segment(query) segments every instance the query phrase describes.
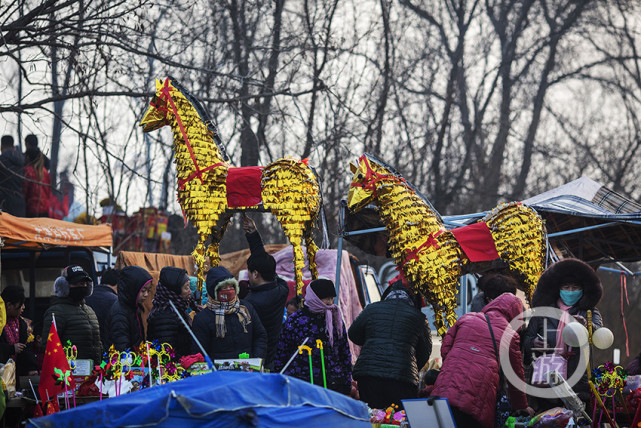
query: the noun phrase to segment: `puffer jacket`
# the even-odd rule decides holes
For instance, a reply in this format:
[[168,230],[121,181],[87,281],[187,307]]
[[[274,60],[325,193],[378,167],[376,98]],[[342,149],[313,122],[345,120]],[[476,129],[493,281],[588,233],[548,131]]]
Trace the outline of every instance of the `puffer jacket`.
[[100,330],[98,320],[93,310],[82,301],[78,302],[72,300],[68,297],[51,297],[51,305],[46,311],[44,315],[42,338],[42,345],[44,350],[53,319],[53,314],[55,314],[56,327],[62,346],[67,346],[67,341],[76,346],[78,352],[77,359],[90,359],[97,363],[101,362],[102,356],[102,344],[100,338]]
[[[499,368],[497,364],[495,351],[485,314],[489,317],[496,342],[497,349],[501,349],[501,339],[504,334],[511,338],[509,345],[509,363],[517,378],[524,383],[524,372],[518,334],[509,326],[509,322],[523,311],[522,300],[509,293],[504,293],[485,306],[481,313],[469,313],[461,317],[448,331],[442,342],[441,352],[443,364],[432,393],[434,396],[445,397],[449,400],[449,404],[474,417],[482,427],[494,427],[495,406],[499,382]],[[525,393],[516,388],[508,381],[508,396],[513,410],[525,409],[528,405]]]
[[362,346],[361,351],[352,374],[357,381],[360,376],[370,376],[393,379],[418,386],[418,372],[428,361],[432,348],[430,332],[425,315],[401,299],[389,299],[367,305],[353,322],[348,331],[350,340],[357,345]]
[[[147,323],[147,339],[152,342],[156,340],[160,343],[169,343],[173,348],[175,353],[178,358],[191,354],[191,344],[192,340],[190,334],[185,328],[183,323],[178,318],[175,312],[170,307],[150,313]],[[186,321],[186,313],[184,320]]]
[[113,304],[110,314],[110,327],[111,341],[117,351],[123,351],[127,349],[132,349],[140,345],[145,339],[144,330],[141,315],[141,309],[137,304],[137,298],[140,291],[152,278],[150,274],[144,269],[138,266],[127,266],[121,270],[118,285],[118,300]]
[[[215,313],[209,309],[205,309],[195,315],[192,326],[193,332],[211,359],[230,359],[237,358],[242,353],[249,353],[251,358],[264,358],[267,340],[267,335],[258,315],[252,305],[241,299],[239,304],[246,306],[250,316],[250,321],[246,326],[247,333],[243,332],[243,327],[236,314],[225,315],[226,333],[224,338],[216,337],[216,326]],[[192,353],[201,353],[200,348],[192,342]]]
[[86,304],[90,306],[94,311],[99,322],[101,339],[104,352],[111,346],[110,339],[110,321],[109,319],[112,305],[117,301],[117,294],[109,287],[105,285],[99,285],[93,289],[93,293],[85,299]]
[[[283,318],[283,314],[289,292],[287,282],[280,277],[276,277],[274,281],[258,286],[249,286],[249,293],[244,299],[251,303],[258,314],[268,336],[265,362],[265,366],[271,368],[275,354],[282,326]],[[250,234],[246,234],[246,238],[249,244],[251,254],[255,254],[261,252],[265,252],[261,237],[257,231]]]

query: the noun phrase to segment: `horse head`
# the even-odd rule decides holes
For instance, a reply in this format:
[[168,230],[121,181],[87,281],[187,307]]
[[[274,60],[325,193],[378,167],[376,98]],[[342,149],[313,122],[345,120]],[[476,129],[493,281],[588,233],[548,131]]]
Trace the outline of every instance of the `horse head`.
[[377,199],[379,182],[384,181],[404,182],[404,179],[390,166],[370,154],[366,153],[359,158],[358,166],[350,162],[350,167],[353,177],[348,196],[348,208],[353,212],[358,211]]
[[[144,132],[150,132],[158,129],[166,125],[172,125],[172,120],[169,113],[175,116],[180,116],[182,110],[183,114],[185,108],[193,108],[197,114],[195,115],[203,124],[213,141],[213,149],[217,150],[224,161],[229,163],[230,159],[223,144],[217,129],[207,112],[199,100],[192,95],[175,77],[168,76],[164,83],[156,79],[156,92],[151,101],[148,109],[140,123]],[[186,124],[186,119],[183,118],[181,124]]]
[[150,102],[150,105],[140,123],[144,133],[153,131],[171,123],[168,117],[169,107],[168,108],[169,94],[176,89],[171,83],[169,78],[167,78],[164,83],[157,79],[156,80],[156,92]]
[[403,186],[416,195],[438,219],[442,223],[441,216],[428,199],[411,183],[405,179],[390,165],[370,154],[366,153],[359,158],[358,165],[350,162],[350,167],[353,177],[348,196],[348,209],[353,212],[356,212],[373,202],[378,198],[381,191],[380,186],[381,182],[393,182]]

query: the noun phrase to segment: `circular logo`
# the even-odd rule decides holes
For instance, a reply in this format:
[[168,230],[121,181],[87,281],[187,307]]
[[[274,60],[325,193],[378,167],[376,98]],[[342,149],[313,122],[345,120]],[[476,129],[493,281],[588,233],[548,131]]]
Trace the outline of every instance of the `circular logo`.
[[[526,322],[536,318],[540,319],[544,332],[551,331],[556,331],[557,336],[563,333],[550,324],[550,320],[560,321],[564,312],[554,307],[538,307],[534,310],[530,309],[518,315],[509,324],[513,331],[506,329],[501,337],[499,354],[501,367],[506,378],[511,385],[531,396],[549,399],[571,396],[573,386],[577,384],[586,372],[589,349],[587,341],[578,348],[579,362],[573,373],[568,372],[565,382],[558,381],[553,385],[541,387],[529,384],[521,379],[516,373],[510,360],[510,346],[518,330],[525,326]],[[545,343],[543,348],[533,348],[532,353],[537,350],[549,353],[554,352],[554,347],[557,343],[551,344]],[[545,333],[543,340],[547,341]],[[554,371],[552,366],[549,371]],[[535,355],[531,356],[536,359]]]

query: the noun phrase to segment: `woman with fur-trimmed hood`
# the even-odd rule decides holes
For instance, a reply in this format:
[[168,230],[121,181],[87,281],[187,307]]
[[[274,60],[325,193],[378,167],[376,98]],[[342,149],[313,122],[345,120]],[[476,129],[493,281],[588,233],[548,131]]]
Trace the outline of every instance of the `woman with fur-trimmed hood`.
[[[195,315],[192,326],[193,332],[211,359],[236,359],[241,353],[248,353],[251,358],[264,358],[267,344],[267,334],[254,308],[250,303],[238,298],[239,288],[238,282],[230,272],[223,267],[219,266],[209,270],[206,280],[206,285],[208,300],[206,308]],[[200,348],[193,342],[192,347],[192,353],[201,353]]]
[[[601,315],[596,307],[603,294],[603,288],[600,280],[593,268],[581,260],[570,258],[557,262],[544,271],[540,278],[532,299],[532,307],[536,313],[536,307],[551,307],[560,309],[564,312],[561,320],[533,316],[523,336],[523,344],[525,363],[529,364],[536,358],[544,353],[553,352],[554,348],[563,349],[569,349],[562,342],[561,332],[566,324],[576,320],[586,326],[587,311],[592,310],[592,328],[596,329],[603,326]],[[578,369],[586,370],[578,367],[580,359],[579,348],[570,348],[564,355],[567,359],[567,373],[569,378]],[[589,403],[590,393],[586,372],[576,385],[570,385],[582,401]],[[538,412],[556,406],[557,402],[539,399]]]

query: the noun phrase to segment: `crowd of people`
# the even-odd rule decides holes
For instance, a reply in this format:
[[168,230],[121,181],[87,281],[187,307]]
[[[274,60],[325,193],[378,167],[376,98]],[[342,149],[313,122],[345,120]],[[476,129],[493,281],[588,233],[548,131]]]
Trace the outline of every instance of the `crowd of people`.
[[25,152],[21,154],[15,143],[14,137],[7,135],[2,136],[0,146],[0,210],[19,217],[48,217],[62,219],[68,210],[69,200],[65,208],[64,197],[58,198],[52,191],[52,185],[49,173],[50,162],[47,156],[42,153],[38,146],[38,139],[36,135],[30,134],[25,137]]
[[[520,381],[528,383],[527,368],[534,358],[546,352],[560,353],[568,362],[568,373],[577,368],[579,351],[563,344],[559,331],[572,320],[587,324],[587,311],[591,309],[593,328],[601,327],[602,321],[596,306],[603,293],[599,278],[590,266],[576,259],[563,260],[549,267],[542,275],[531,303],[534,309],[544,306],[558,308],[563,314],[560,319],[533,318],[525,328],[515,330],[510,322],[524,311],[523,301],[516,296],[518,285],[514,278],[500,274],[487,274],[478,283],[483,292],[471,303],[474,311],[462,316],[447,332],[441,344],[442,367],[422,375],[432,353],[432,338],[421,297],[412,292],[401,277],[389,285],[378,302],[368,304],[347,329],[336,301],[335,283],[327,279],[313,280],[306,288],[305,297],[288,300],[289,289],[286,282],[277,275],[275,259],[267,252],[252,220],[244,216],[243,225],[250,250],[248,261],[248,283],[242,284],[224,267],[211,267],[206,277],[207,302],[203,305],[194,303],[193,280],[184,269],[166,266],[160,271],[150,312],[144,322],[143,304],[148,298],[153,285],[152,274],[137,265],[117,270],[103,272],[100,286],[93,287],[91,277],[79,266],[68,266],[53,284],[55,294],[44,317],[41,342],[44,348],[54,318],[61,341],[76,344],[79,359],[101,360],[103,353],[113,345],[118,350],[134,349],[146,340],[172,344],[177,357],[199,353],[203,348],[212,359],[238,358],[240,354],[263,359],[265,368],[317,384],[326,383],[328,389],[360,399],[373,408],[383,408],[421,395],[447,398],[458,426],[493,426],[497,415],[497,403],[504,395],[509,410],[530,414],[561,404],[528,396],[505,379],[500,365],[509,364]],[[0,338],[0,359],[16,359],[19,374],[37,374],[38,362],[33,351],[27,347],[28,326],[20,316],[24,307],[24,289],[9,285],[1,292],[6,308],[7,324]],[[589,401],[585,375],[575,388],[580,400]],[[509,362],[500,361],[498,349],[507,334]],[[308,355],[292,359],[303,342],[309,346]],[[349,341],[361,348],[354,365]],[[199,343],[192,340],[187,328],[191,329]]]

